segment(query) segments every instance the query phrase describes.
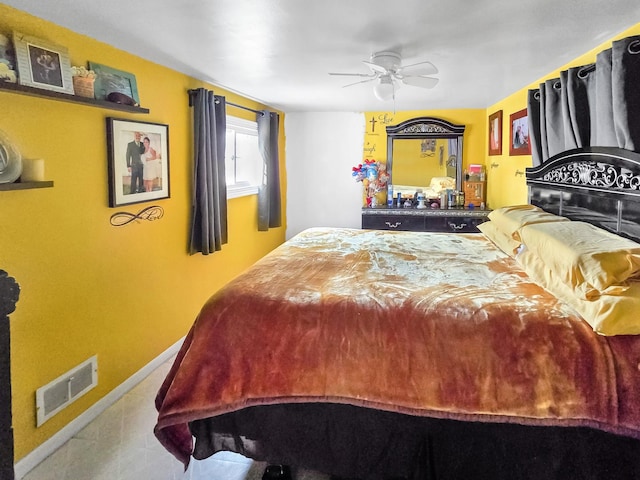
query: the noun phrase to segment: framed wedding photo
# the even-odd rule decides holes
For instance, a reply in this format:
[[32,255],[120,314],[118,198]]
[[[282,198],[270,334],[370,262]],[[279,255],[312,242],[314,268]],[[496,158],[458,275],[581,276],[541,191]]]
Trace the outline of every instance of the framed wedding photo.
[[73,95],[74,93],[69,56],[66,48],[38,38],[25,35],[19,32],[13,32],[13,37],[19,81],[20,85],[43,89]]
[[530,155],[531,153],[527,112],[526,108],[510,115],[510,155]]
[[169,138],[168,125],[148,122],[140,122],[107,117],[107,128],[108,177],[109,185],[109,206],[114,207],[166,198],[170,197],[169,178]]
[[501,110],[490,115],[488,120],[489,124],[489,150],[488,155],[502,155],[502,143],[503,111]]

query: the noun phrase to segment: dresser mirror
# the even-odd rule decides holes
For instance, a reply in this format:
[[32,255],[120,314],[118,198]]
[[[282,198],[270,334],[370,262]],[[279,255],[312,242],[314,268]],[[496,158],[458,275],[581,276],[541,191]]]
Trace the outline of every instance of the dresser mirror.
[[462,154],[464,126],[452,124],[442,119],[431,117],[417,117],[393,126],[387,126],[387,172],[389,176],[389,184],[393,185],[394,194],[422,191],[426,198],[438,198],[442,189],[462,190]]

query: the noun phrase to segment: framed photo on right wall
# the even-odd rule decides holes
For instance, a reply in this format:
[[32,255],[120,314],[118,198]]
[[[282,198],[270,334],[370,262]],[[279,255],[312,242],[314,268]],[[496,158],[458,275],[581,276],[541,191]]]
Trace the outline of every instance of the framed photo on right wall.
[[502,155],[502,138],[503,116],[503,111],[499,110],[489,116],[489,155]]
[[529,131],[527,109],[524,109],[510,115],[510,155],[530,155],[531,151],[529,135]]

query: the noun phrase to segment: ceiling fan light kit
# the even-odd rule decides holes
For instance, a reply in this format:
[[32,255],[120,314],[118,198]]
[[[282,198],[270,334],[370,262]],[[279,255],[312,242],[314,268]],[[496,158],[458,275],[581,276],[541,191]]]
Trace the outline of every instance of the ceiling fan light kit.
[[371,70],[371,74],[353,73],[331,73],[329,75],[352,76],[366,79],[343,86],[345,87],[375,81],[373,92],[380,101],[387,101],[395,98],[395,94],[401,84],[422,88],[433,88],[438,83],[438,79],[430,76],[438,73],[438,69],[431,62],[425,61],[410,65],[402,66],[402,59],[400,54],[390,51],[383,51],[372,54],[369,61],[362,61]]
[[384,75],[379,78],[379,82],[374,85],[373,90],[374,94],[379,100],[384,101],[392,100],[395,96],[396,87],[393,81],[389,75]]

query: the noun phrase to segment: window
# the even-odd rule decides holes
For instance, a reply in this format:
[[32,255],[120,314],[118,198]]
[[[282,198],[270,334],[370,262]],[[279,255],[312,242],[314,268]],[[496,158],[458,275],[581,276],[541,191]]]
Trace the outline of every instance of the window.
[[228,199],[246,195],[257,194],[262,177],[263,163],[258,146],[257,122],[227,116],[225,161],[227,192]]

